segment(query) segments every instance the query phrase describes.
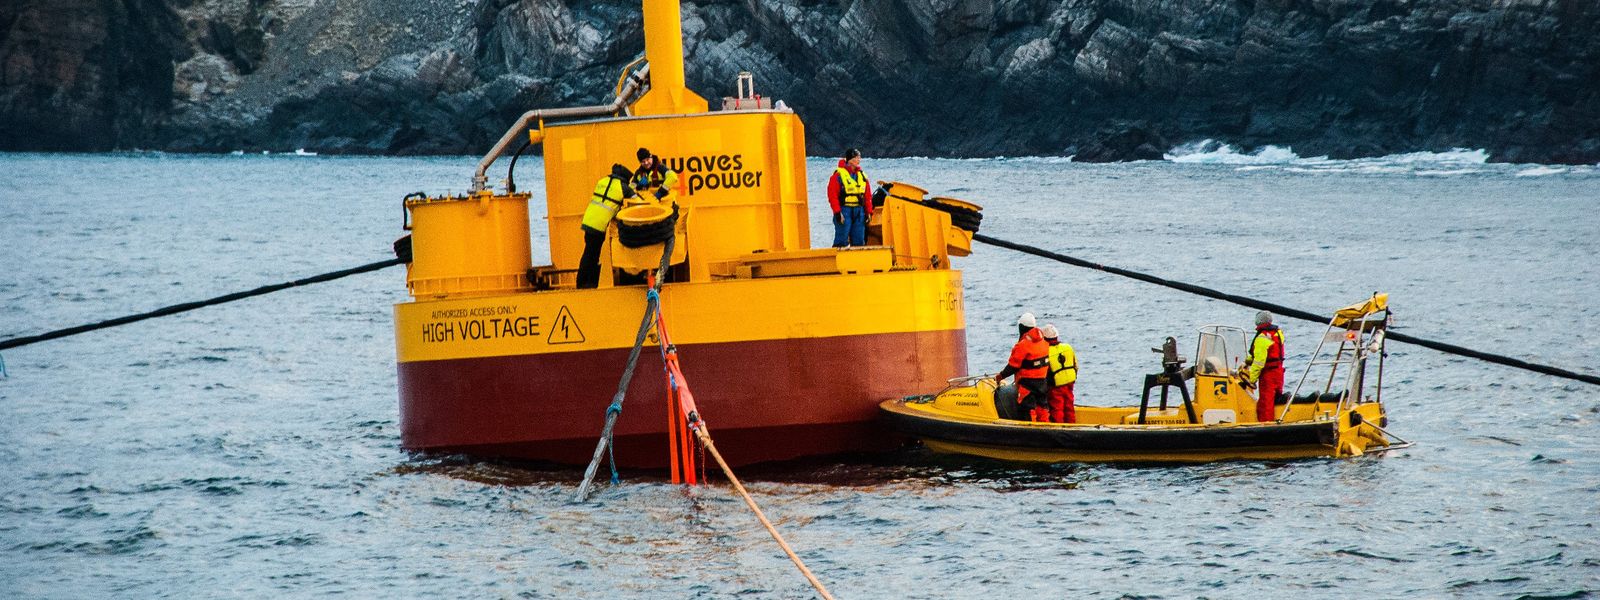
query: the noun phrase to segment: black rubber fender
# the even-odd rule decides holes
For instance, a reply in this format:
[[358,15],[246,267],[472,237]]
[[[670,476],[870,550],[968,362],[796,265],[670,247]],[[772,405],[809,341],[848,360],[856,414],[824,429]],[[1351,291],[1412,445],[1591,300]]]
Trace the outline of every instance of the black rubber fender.
[[675,227],[679,214],[675,205],[672,214],[668,217],[658,222],[635,226],[625,224],[619,221],[617,225],[618,233],[618,241],[627,248],[639,248],[663,243],[674,235]]
[[393,244],[393,250],[397,258],[404,263],[411,263],[413,259],[412,235],[408,234],[396,240]]
[[963,230],[976,233],[980,229],[982,218],[982,213],[974,210],[928,201],[924,201],[923,206],[951,214],[952,225]]
[[995,389],[994,401],[997,414],[1001,419],[1018,420],[1027,420],[1024,416],[1017,400],[1017,388],[1015,384],[1004,384]]

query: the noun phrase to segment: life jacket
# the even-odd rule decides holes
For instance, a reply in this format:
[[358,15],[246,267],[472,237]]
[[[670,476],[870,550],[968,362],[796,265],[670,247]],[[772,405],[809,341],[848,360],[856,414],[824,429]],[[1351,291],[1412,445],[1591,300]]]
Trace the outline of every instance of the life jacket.
[[867,192],[867,179],[863,171],[858,170],[852,173],[846,167],[837,167],[836,172],[840,182],[841,206],[861,206]]
[[1077,376],[1077,369],[1074,349],[1069,345],[1062,342],[1049,346],[1049,366],[1052,387],[1062,387],[1074,383]]
[[[1267,357],[1263,364],[1263,370],[1282,369],[1284,353],[1284,345],[1281,332],[1276,326],[1265,326],[1257,329],[1257,337],[1266,337],[1270,343],[1267,352]],[[1252,348],[1254,345],[1254,340],[1252,340]]]
[[664,186],[670,189],[675,187],[678,179],[675,172],[665,166],[659,157],[656,157],[651,168],[639,168],[634,175],[634,186],[636,190],[642,190],[659,188]]
[[598,181],[582,219],[582,226],[597,231],[604,232],[611,221],[620,210],[622,206],[623,192],[623,182],[614,175],[607,175]]
[[1025,333],[1014,346],[1012,353],[1013,366],[1017,368],[1017,379],[1046,379],[1049,374],[1049,362],[1050,350],[1049,346],[1038,329],[1034,328]]

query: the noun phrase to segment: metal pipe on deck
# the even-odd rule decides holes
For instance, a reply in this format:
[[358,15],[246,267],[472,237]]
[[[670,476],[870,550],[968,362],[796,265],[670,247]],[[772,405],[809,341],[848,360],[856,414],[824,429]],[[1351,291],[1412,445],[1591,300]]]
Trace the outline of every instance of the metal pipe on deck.
[[[485,190],[487,183],[486,171],[506,150],[516,138],[534,122],[549,119],[590,117],[616,114],[636,101],[641,91],[652,88],[647,82],[652,79],[651,65],[646,64],[638,71],[628,76],[626,82],[614,100],[610,104],[576,107],[527,110],[507,131],[479,163],[474,175],[471,189],[475,192]],[[682,69],[681,56],[677,68],[677,76],[681,87]]]

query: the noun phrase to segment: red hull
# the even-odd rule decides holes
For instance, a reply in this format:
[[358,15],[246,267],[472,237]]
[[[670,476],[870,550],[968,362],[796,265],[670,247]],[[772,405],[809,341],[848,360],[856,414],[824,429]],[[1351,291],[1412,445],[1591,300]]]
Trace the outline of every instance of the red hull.
[[[962,330],[758,341],[678,346],[682,368],[720,451],[731,464],[743,464],[891,447],[897,439],[876,425],[877,405],[883,399],[936,390],[966,371],[965,334]],[[621,349],[400,363],[399,374],[402,444],[409,449],[583,464],[589,460],[629,353]],[[658,350],[648,346],[642,353],[616,428],[616,460],[626,467],[660,468],[667,465],[665,382]]]

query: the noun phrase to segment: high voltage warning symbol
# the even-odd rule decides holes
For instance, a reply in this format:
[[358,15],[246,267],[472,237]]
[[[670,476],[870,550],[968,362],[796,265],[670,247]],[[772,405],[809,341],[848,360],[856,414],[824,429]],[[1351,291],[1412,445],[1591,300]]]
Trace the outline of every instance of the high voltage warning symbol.
[[561,306],[547,337],[547,344],[561,344],[582,343],[586,339],[566,306]]

